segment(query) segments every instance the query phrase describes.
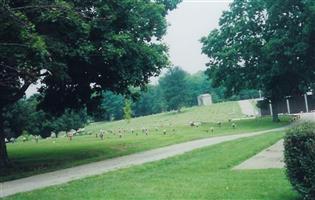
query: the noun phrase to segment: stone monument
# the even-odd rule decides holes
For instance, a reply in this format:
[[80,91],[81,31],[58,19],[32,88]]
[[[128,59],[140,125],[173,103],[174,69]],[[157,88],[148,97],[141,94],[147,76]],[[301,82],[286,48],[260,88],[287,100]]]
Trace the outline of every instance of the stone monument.
[[204,106],[213,104],[212,103],[212,96],[209,94],[202,94],[197,97],[199,107],[200,106]]

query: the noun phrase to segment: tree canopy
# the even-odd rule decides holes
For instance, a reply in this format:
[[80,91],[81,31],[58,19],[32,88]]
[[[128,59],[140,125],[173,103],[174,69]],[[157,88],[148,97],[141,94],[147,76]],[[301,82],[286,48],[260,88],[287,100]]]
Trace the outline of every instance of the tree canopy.
[[62,111],[67,107],[78,107],[84,104],[94,103],[91,99],[99,97],[102,90],[106,89],[128,94],[128,86],[135,86],[144,87],[150,77],[158,75],[161,69],[168,65],[167,50],[166,46],[159,41],[165,33],[167,25],[165,18],[168,10],[174,8],[179,0],[147,1],[114,0],[110,1],[78,1],[74,0],[54,1],[42,1],[31,0],[27,1],[5,1],[2,6],[0,23],[1,27],[0,37],[1,83],[1,99],[2,106],[22,97],[29,85],[39,80],[42,84],[40,91],[42,95],[42,107],[50,111]]
[[[0,112],[6,106],[16,102],[23,97],[26,90],[31,84],[40,83],[40,108],[60,116],[68,108],[78,109],[84,106],[91,110],[99,102],[103,90],[110,90],[128,95],[130,86],[143,88],[148,82],[150,77],[159,75],[161,69],[169,65],[166,46],[160,41],[166,31],[167,25],[165,17],[170,9],[174,9],[181,0],[141,0],[137,1],[129,0],[96,1],[62,0],[54,1],[48,0],[27,0],[19,1],[7,0],[1,1],[0,12],[0,92]],[[2,162],[6,156],[3,130],[3,120],[0,118],[0,157]]]
[[[219,27],[201,40],[203,46],[202,50],[210,59],[207,72],[212,78],[215,85],[225,86],[230,95],[237,93],[242,89],[258,89],[262,90],[266,98],[272,101],[274,106],[281,99],[287,96],[302,94],[314,87],[315,73],[315,20],[314,16],[315,12],[315,2],[310,0],[285,1],[281,0],[235,0],[231,5],[229,11],[224,12],[220,20]],[[277,111],[273,108],[275,119],[277,119]]]
[[162,90],[162,94],[164,98],[167,103],[167,110],[180,110],[180,108],[184,106],[188,96],[188,85],[186,79],[188,75],[185,71],[178,67],[174,67],[169,70],[159,81],[159,85],[161,86]]

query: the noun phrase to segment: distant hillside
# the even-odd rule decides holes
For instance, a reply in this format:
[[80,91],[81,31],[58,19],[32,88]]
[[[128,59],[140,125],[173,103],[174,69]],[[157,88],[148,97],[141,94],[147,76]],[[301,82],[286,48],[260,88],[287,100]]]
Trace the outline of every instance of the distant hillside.
[[149,128],[169,126],[180,126],[189,124],[190,121],[211,122],[225,121],[225,120],[244,117],[239,106],[238,102],[227,102],[215,104],[208,106],[186,108],[182,109],[181,113],[174,112],[169,112],[152,115],[143,117],[133,118],[129,124],[125,120],[121,120],[112,122],[101,122],[93,123],[86,127],[87,131],[91,131],[97,129],[117,129],[122,128],[134,129]]

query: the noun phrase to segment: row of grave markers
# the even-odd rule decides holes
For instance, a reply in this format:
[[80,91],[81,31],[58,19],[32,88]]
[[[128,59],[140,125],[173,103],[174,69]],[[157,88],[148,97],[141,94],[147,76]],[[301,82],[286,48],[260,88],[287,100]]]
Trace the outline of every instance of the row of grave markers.
[[[101,129],[98,131],[100,132],[95,134],[96,138],[100,138],[102,140],[104,139],[105,135],[109,134],[116,135],[116,133],[118,133],[118,137],[121,138],[123,137],[123,133],[127,133],[129,132],[125,129],[118,129],[118,131],[114,131],[110,129],[111,130],[106,131],[102,129]],[[73,139],[73,138],[76,134],[81,132],[85,130],[83,129],[77,130],[79,131],[72,130],[66,133],[65,137],[67,137],[71,142]],[[138,135],[140,131],[144,134],[148,136],[149,134],[149,129],[147,128],[143,128],[139,130],[138,131],[134,129],[130,129],[129,133],[130,132],[132,134]],[[198,128],[203,123],[199,122],[189,122],[189,125],[192,127],[196,127]],[[41,137],[37,135],[33,137],[35,141],[37,144],[38,142]],[[9,142],[13,143],[17,140],[15,138],[11,138],[10,141],[9,141],[6,139],[5,138],[6,142]],[[210,131],[212,134],[214,131],[214,127],[211,127],[205,131],[208,132]],[[156,127],[152,130],[155,130],[155,132],[159,132],[160,128]],[[162,134],[165,135],[167,134],[167,130],[165,129],[163,129]],[[56,138],[56,134],[54,133],[52,133],[50,138]],[[235,129],[237,124],[233,123],[231,125],[233,129]],[[222,126],[222,122],[217,122],[217,126],[220,127]],[[174,129],[173,127],[171,131],[174,135],[176,132],[175,127]],[[23,136],[22,141],[25,142],[27,141],[26,137],[24,137]],[[227,121],[232,122],[232,120],[229,120]]]

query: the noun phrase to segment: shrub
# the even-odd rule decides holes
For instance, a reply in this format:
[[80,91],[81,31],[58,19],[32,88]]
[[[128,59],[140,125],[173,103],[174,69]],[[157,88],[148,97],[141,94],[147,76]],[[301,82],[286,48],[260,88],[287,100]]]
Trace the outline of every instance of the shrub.
[[284,153],[287,170],[287,175],[289,179],[295,190],[301,194],[305,200],[315,200],[315,124],[309,123],[305,123],[289,130],[286,135],[284,143],[285,149]]

